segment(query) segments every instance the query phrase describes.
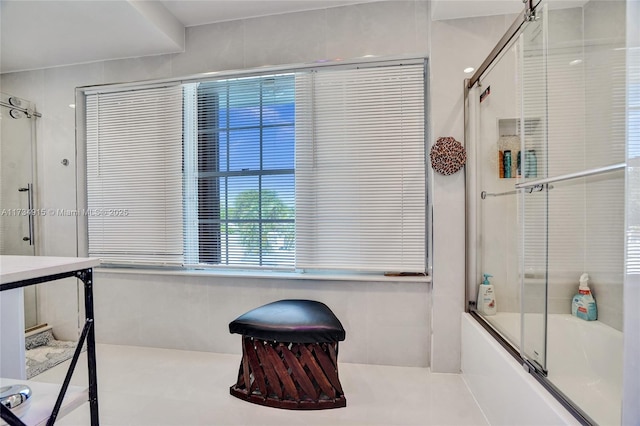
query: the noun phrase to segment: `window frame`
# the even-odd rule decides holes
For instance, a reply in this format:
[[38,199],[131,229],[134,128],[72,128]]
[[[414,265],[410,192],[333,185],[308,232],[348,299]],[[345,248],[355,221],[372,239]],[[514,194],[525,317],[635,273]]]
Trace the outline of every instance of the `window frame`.
[[[258,264],[229,263],[230,258],[229,247],[229,232],[223,232],[220,228],[227,228],[235,224],[248,223],[256,223],[259,229],[258,234],[262,236],[265,223],[295,224],[295,216],[288,219],[265,219],[262,215],[262,205],[263,195],[269,190],[264,188],[262,182],[264,176],[289,175],[293,178],[292,194],[295,187],[295,168],[265,168],[264,160],[265,146],[265,129],[282,128],[288,127],[295,128],[295,118],[290,122],[270,124],[265,124],[264,110],[265,106],[264,95],[264,81],[274,77],[269,75],[256,81],[259,85],[259,117],[258,124],[253,125],[233,126],[231,120],[230,89],[233,83],[223,84],[226,92],[224,108],[220,108],[220,101],[216,99],[219,108],[227,111],[225,123],[220,123],[215,117],[213,126],[200,126],[202,119],[200,112],[200,90],[205,82],[185,86],[185,109],[190,109],[189,116],[198,116],[197,132],[187,132],[186,125],[184,144],[196,145],[188,147],[188,151],[195,150],[197,158],[202,159],[198,153],[202,143],[213,143],[215,169],[220,162],[220,150],[226,153],[225,170],[202,171],[200,165],[189,164],[194,170],[187,170],[187,163],[185,159],[185,172],[195,176],[195,180],[185,181],[185,193],[197,194],[199,202],[210,195],[198,189],[200,182],[204,179],[212,180],[223,179],[225,184],[214,184],[217,190],[213,198],[217,199],[218,217],[203,219],[201,214],[208,209],[200,209],[201,202],[197,207],[190,206],[185,201],[185,217],[197,219],[197,225],[189,226],[190,221],[185,220],[185,232],[199,239],[203,231],[203,225],[214,225],[218,244],[206,250],[201,242],[185,239],[185,263],[190,267],[265,267],[264,262],[263,237],[258,238],[259,244]],[[258,207],[258,217],[254,219],[229,218],[228,180],[235,177],[257,177]],[[231,170],[231,132],[240,130],[257,130],[259,135],[259,168],[253,169]],[[293,256],[290,266],[272,266],[276,269],[286,269],[293,270],[295,266]],[[201,262],[200,259],[208,254],[215,262]],[[234,78],[218,80],[214,83],[234,81]],[[214,135],[213,141],[207,141],[205,135]],[[221,185],[224,189],[224,202],[221,201]],[[295,154],[292,150],[290,162],[294,163]],[[292,87],[295,79],[293,72],[290,77]],[[222,133],[226,134],[225,138],[214,137]],[[189,183],[197,188],[186,188]],[[186,100],[196,98],[186,105]],[[278,77],[285,77],[287,73],[278,75]],[[207,96],[204,87],[202,95]],[[224,150],[220,144],[225,143]],[[216,251],[212,255],[209,250]],[[195,97],[191,94],[195,91]]]
[[[187,78],[174,78],[93,86],[76,87],[76,121],[78,130],[76,134],[77,155],[79,167],[77,175],[77,184],[82,190],[77,191],[77,206],[82,207],[87,205],[86,180],[86,138],[83,131],[86,127],[86,119],[84,115],[85,95],[93,93],[128,90],[173,84],[180,84],[211,81],[227,78],[270,75],[276,73],[319,70],[329,67],[334,69],[368,67],[381,67],[408,64],[423,64],[425,72],[424,78],[425,126],[424,134],[425,150],[429,139],[429,110],[428,59],[424,57],[407,57],[371,58],[340,62],[333,61],[295,66],[280,66],[234,71],[211,72],[194,75]],[[373,279],[383,281],[430,281],[428,274],[431,270],[431,247],[432,243],[430,194],[431,190],[429,182],[431,174],[430,169],[425,166],[425,225],[425,251],[427,276],[393,276],[387,277],[375,272],[315,271],[298,270],[286,272],[264,268],[259,268],[258,276],[264,276],[319,279],[369,280]],[[141,271],[155,271],[161,273],[190,275],[194,273],[198,275],[202,273],[209,275],[234,275],[243,276],[256,268],[246,265],[238,267],[220,265],[202,270],[192,267],[155,268],[143,265],[121,265],[105,266],[115,271],[130,266]],[[78,245],[78,254],[85,257],[88,253],[88,234],[86,217],[78,217],[77,225]]]

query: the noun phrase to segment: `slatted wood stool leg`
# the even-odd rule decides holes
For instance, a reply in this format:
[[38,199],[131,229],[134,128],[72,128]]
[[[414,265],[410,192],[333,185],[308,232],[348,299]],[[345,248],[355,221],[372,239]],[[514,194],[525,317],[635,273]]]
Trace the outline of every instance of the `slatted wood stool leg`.
[[[343,332],[331,337],[309,334],[314,327],[308,319],[319,320],[317,315],[298,317],[306,311],[294,308],[288,312],[295,317],[284,315],[283,307],[304,307],[318,309],[325,313],[329,308],[319,302],[290,300],[271,303],[249,312],[230,324],[230,331],[236,332],[242,329],[242,345],[243,353],[237,381],[230,389],[231,395],[250,402],[271,407],[291,409],[320,409],[337,408],[346,406],[346,401],[338,373],[337,357],[338,351],[338,340],[344,340],[344,331],[339,321],[337,323]],[[315,328],[326,334],[327,321],[316,321]],[[262,327],[269,329],[261,333],[254,317],[257,311]],[[279,308],[277,318],[261,315],[271,312],[273,308]],[[326,318],[338,320],[332,313]],[[247,324],[247,316],[252,319],[252,324]],[[297,329],[291,327],[293,321],[298,325]],[[287,337],[286,341],[277,340],[280,337]],[[307,342],[303,340],[330,340]],[[318,313],[312,309],[309,314]],[[248,334],[263,335],[257,337]],[[265,334],[271,335],[265,340]]]

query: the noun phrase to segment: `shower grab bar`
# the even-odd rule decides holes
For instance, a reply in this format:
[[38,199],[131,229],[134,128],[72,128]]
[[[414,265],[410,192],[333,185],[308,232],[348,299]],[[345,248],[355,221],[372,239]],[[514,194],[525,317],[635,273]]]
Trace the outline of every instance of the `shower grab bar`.
[[[507,195],[511,195],[519,193],[519,189],[498,193],[489,193],[486,191],[481,191],[481,199],[486,199],[486,197],[497,197]],[[527,193],[538,192],[542,191],[546,185],[541,184],[539,185],[532,186],[528,188],[524,188]],[[553,189],[553,186],[547,185],[548,189]]]
[[626,167],[626,163],[620,163],[578,172],[532,181],[515,184],[516,189],[525,189],[549,183],[562,181],[597,175],[611,172],[624,169]]

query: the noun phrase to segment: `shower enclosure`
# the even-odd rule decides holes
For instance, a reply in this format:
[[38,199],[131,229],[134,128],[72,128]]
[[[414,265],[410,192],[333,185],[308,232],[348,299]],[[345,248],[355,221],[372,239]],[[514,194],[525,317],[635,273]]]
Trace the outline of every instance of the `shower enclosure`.
[[[528,3],[525,10],[475,76],[465,82],[466,106],[468,246],[467,293],[469,311],[489,328],[540,382],[582,422],[594,424],[620,424],[622,385],[622,333],[624,258],[626,64],[625,1],[589,1],[554,7],[554,2]],[[589,274],[589,285],[597,303],[597,321],[585,321],[572,315],[572,300],[583,272]],[[498,313],[484,316],[476,308],[478,288],[484,274],[491,274]]]
[[[32,256],[36,254],[36,223],[38,218],[34,213],[35,206],[36,156],[35,121],[40,115],[35,109],[35,105],[25,99],[2,93],[0,97],[0,209],[0,255],[25,255]],[[37,298],[37,285],[24,289],[25,328],[30,328],[38,325]]]

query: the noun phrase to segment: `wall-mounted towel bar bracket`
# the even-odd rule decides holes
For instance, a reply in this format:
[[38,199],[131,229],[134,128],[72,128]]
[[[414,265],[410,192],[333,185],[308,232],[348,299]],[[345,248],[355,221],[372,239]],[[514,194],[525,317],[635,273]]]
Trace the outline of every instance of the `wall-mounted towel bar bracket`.
[[[481,199],[485,199],[488,197],[497,197],[507,195],[513,195],[519,193],[520,189],[498,193],[489,193],[486,191],[481,191]],[[527,193],[540,192],[545,188],[545,184],[541,184],[537,185],[524,188],[521,188]],[[546,185],[548,191],[554,187],[550,185]]]

